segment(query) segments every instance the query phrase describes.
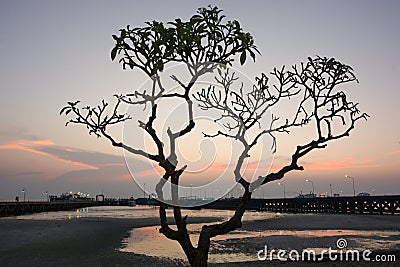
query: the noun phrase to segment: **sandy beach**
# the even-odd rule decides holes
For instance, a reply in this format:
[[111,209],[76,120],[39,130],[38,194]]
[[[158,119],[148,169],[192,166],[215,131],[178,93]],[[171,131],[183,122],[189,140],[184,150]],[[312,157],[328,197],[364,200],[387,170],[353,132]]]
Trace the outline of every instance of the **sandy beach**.
[[[122,241],[129,237],[130,232],[133,228],[150,227],[157,229],[158,218],[129,218],[89,217],[51,220],[41,219],[23,219],[16,217],[0,219],[0,266],[188,266],[186,261],[120,251]],[[266,245],[271,248],[291,249],[320,248],[334,247],[338,237],[345,237],[349,242],[349,248],[369,248],[375,253],[388,253],[396,255],[397,262],[322,262],[285,262],[283,266],[361,266],[398,266],[400,258],[400,216],[312,215],[288,215],[274,216],[267,220],[244,220],[243,227],[231,238],[212,241],[211,254],[226,253],[227,249],[232,256],[241,254],[253,257],[254,261],[209,264],[212,266],[282,266],[283,262],[275,261],[257,261],[257,252]],[[215,221],[217,217],[189,217],[189,223],[205,223]],[[157,253],[157,246],[151,249]]]
[[157,219],[123,219],[101,218],[84,218],[59,221],[17,220],[0,220],[0,237],[1,241],[0,252],[0,266],[112,266],[123,265],[128,266],[133,263],[137,266],[149,263],[155,266],[165,262],[157,259],[138,257],[134,255],[124,255],[115,251],[119,246],[121,241],[132,227],[138,227],[157,224]]

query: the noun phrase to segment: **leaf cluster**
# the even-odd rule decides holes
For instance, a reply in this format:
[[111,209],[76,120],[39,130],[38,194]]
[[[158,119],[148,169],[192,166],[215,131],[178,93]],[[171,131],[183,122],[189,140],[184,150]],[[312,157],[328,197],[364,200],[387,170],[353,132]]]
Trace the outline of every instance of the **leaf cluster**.
[[112,36],[115,41],[115,45],[111,52],[111,59],[113,60],[120,54],[120,62],[124,69],[129,68],[138,68],[145,72],[149,77],[163,71],[167,63],[172,62],[182,62],[187,64],[189,71],[193,74],[197,73],[199,69],[210,68],[210,63],[214,63],[227,65],[231,65],[234,59],[231,57],[240,53],[240,63],[244,64],[248,54],[254,60],[258,51],[254,43],[254,40],[250,33],[244,32],[239,22],[235,20],[226,22],[221,10],[216,7],[209,6],[206,8],[199,8],[196,14],[191,17],[187,22],[180,19],[166,23],[155,21],[147,22],[145,27],[140,27],[132,28],[128,25],[125,29],[120,29],[120,34]]

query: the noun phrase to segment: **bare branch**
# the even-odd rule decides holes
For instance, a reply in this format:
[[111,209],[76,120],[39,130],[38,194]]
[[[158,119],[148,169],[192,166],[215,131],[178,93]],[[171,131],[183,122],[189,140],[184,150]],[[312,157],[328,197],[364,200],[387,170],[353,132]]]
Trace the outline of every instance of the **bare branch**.
[[[329,142],[349,136],[357,121],[361,119],[367,119],[369,115],[361,112],[358,108],[358,103],[348,101],[346,94],[342,91],[335,91],[336,87],[341,84],[357,81],[352,71],[352,68],[339,62],[332,58],[330,59],[318,57],[314,59],[309,58],[307,65],[301,64],[300,68],[294,65],[291,74],[296,85],[304,88],[304,97],[300,103],[299,111],[311,115],[306,116],[306,120],[313,120],[317,129],[318,139],[310,141],[307,145],[298,146],[295,152],[292,156],[292,160],[290,164],[281,168],[277,173],[271,173],[264,177],[259,177],[258,181],[262,180],[262,184],[283,178],[286,173],[293,170],[303,170],[303,167],[298,166],[298,160],[314,150],[325,148]],[[348,126],[338,133],[333,133],[332,125],[337,118],[343,126]],[[306,102],[312,103],[309,107],[310,111],[307,112]]]
[[[239,129],[236,134],[229,134],[219,131],[215,134],[204,134],[205,137],[216,137],[220,136],[237,140],[243,145],[243,150],[238,159],[234,172],[235,179],[244,187],[245,193],[252,189],[269,182],[281,179],[290,171],[305,169],[297,164],[299,159],[316,149],[322,149],[326,147],[328,142],[348,136],[358,120],[367,119],[368,115],[360,112],[357,108],[358,104],[348,101],[343,91],[336,92],[338,85],[356,80],[351,68],[332,59],[319,58],[309,59],[308,63],[292,67],[292,71],[285,71],[284,66],[281,70],[275,69],[271,74],[279,82],[272,86],[273,92],[268,85],[268,78],[263,74],[257,79],[257,83],[248,94],[244,94],[241,86],[238,92],[232,92],[233,76],[228,80],[226,74],[216,81],[223,85],[224,91],[217,91],[213,86],[194,95],[202,109],[217,109],[224,113],[216,120],[231,119],[236,122],[235,127],[225,127],[230,131],[234,129]],[[318,138],[298,147],[293,155],[290,164],[283,167],[277,172],[262,176],[250,184],[244,179],[240,173],[245,158],[249,157],[249,152],[257,143],[262,136],[268,134],[273,140],[272,151],[276,152],[276,133],[289,133],[293,127],[303,127],[313,120],[318,133]],[[266,111],[285,100],[295,97],[300,98],[293,119],[281,119],[273,114],[268,128],[259,131],[251,141],[246,140],[245,133],[260,121]],[[207,238],[226,233],[241,226],[239,223],[243,214],[240,206],[232,219],[217,225],[203,227],[201,242],[207,243]],[[332,122],[337,118],[347,127],[338,133],[333,133]],[[241,205],[247,201],[242,200]],[[229,101],[229,96],[234,99]]]

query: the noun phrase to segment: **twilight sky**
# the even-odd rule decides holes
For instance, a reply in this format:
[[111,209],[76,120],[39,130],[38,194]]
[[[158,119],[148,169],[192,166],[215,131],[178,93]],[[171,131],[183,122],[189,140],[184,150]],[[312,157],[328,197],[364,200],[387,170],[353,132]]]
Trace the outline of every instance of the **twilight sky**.
[[[80,191],[94,195],[101,192],[117,197],[138,196],[143,194],[134,182],[126,166],[122,151],[112,147],[106,140],[88,135],[85,128],[73,125],[64,128],[66,118],[58,116],[59,110],[68,101],[79,99],[86,104],[95,105],[103,99],[112,100],[113,93],[127,93],[139,88],[147,79],[140,71],[123,71],[119,64],[110,60],[110,51],[113,46],[111,35],[127,25],[142,26],[146,20],[171,21],[178,17],[186,19],[195,13],[197,8],[211,3],[223,9],[228,19],[240,21],[245,31],[251,32],[261,53],[255,63],[248,61],[239,71],[252,78],[261,72],[270,72],[273,67],[290,66],[315,55],[333,57],[353,67],[360,83],[351,85],[348,92],[350,98],[360,103],[360,108],[372,117],[366,122],[361,120],[350,137],[330,144],[327,149],[313,153],[302,161],[306,171],[292,173],[283,179],[288,196],[294,196],[299,192],[310,192],[311,185],[305,179],[313,180],[317,193],[329,192],[331,183],[334,193],[352,195],[351,179],[345,179],[344,174],[354,176],[357,190],[378,194],[399,194],[400,135],[399,108],[400,46],[399,18],[400,5],[399,1],[251,1],[116,1],[14,1],[1,0],[0,7],[0,199],[14,199],[25,187],[28,199],[44,199],[46,190],[51,194],[59,194],[66,191]],[[225,176],[229,176],[229,164],[223,152],[206,142],[201,142],[201,135],[195,134],[182,143],[182,153],[203,167],[209,167],[195,179],[213,180],[222,166],[228,166]],[[314,133],[306,131],[278,137],[278,149],[273,166],[284,164],[299,142]],[[130,167],[140,184],[146,183],[150,193],[152,168],[140,158],[133,158]],[[272,182],[257,192],[256,196],[282,197],[282,187]],[[113,131],[118,138],[122,136],[122,128],[118,127]],[[184,184],[198,184],[192,176]],[[198,190],[197,195],[217,193]],[[218,155],[213,163],[210,159],[213,153]]]

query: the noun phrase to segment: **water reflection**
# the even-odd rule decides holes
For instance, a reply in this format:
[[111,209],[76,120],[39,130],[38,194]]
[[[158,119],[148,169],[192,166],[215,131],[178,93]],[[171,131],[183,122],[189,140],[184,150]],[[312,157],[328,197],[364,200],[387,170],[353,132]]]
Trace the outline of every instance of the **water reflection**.
[[[74,210],[76,211],[68,211],[46,212],[31,214],[7,217],[4,217],[0,219],[45,220],[53,220],[76,219],[90,217],[119,218],[158,218],[159,214],[157,208],[146,206],[137,206],[133,207],[123,206],[101,206],[97,207],[90,207]],[[216,210],[183,210],[183,213],[186,214],[190,217],[214,217],[216,220],[227,219],[233,215],[234,211]],[[280,216],[275,214],[262,212],[249,212],[244,215],[243,220],[254,220]],[[173,217],[173,209],[167,209],[167,216]]]
[[[209,263],[240,262],[253,261],[257,260],[257,251],[267,245],[272,249],[296,249],[300,251],[303,249],[312,249],[317,252],[331,247],[336,250],[335,246],[337,238],[346,238],[349,242],[350,246],[347,248],[362,250],[368,249],[377,250],[385,250],[399,247],[400,243],[398,231],[369,231],[347,230],[304,230],[300,231],[284,230],[250,231],[238,230],[227,234],[213,238],[209,256]],[[186,258],[183,251],[177,242],[168,239],[158,232],[158,227],[144,227],[142,228],[136,228],[131,231],[129,237],[123,240],[120,251],[146,255],[151,256],[185,260]],[[196,244],[198,240],[198,235],[201,229],[202,224],[193,224],[188,226],[191,236],[192,243]]]
[[91,217],[118,218],[149,218],[158,216],[158,211],[153,208],[149,207],[130,207],[108,206],[102,206],[98,207],[88,207],[70,211],[45,212],[32,214],[23,215],[0,218],[3,219],[10,219],[33,220],[56,220],[75,219]]
[[[138,254],[143,254],[149,256],[161,257],[186,260],[186,258],[182,249],[179,244],[175,241],[167,239],[164,235],[160,234],[157,227],[144,227],[142,228],[135,228],[130,233],[130,237],[123,240],[120,251],[127,252],[132,252]],[[198,240],[198,235],[203,224],[192,224],[187,226],[191,234],[191,240],[195,245]],[[250,237],[249,233],[242,231],[236,231],[228,235],[215,237],[213,240],[223,240],[229,238],[239,238]],[[228,262],[232,255],[228,253],[218,253],[218,255],[210,254],[209,262]],[[235,260],[246,260],[246,254],[241,255],[235,254]]]

